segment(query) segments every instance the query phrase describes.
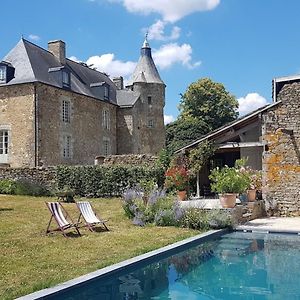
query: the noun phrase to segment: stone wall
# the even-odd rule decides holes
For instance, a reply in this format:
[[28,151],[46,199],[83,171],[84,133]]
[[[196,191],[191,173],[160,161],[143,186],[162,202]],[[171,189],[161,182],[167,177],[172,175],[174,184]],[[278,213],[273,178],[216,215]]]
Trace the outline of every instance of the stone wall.
[[54,167],[50,168],[0,168],[0,179],[1,179],[24,180],[39,184],[53,191],[56,189],[56,169],[57,168]]
[[[99,155],[104,155],[104,140],[109,141],[109,152],[116,155],[116,114],[117,106],[104,101],[97,100],[92,98],[65,90],[42,84],[38,84],[37,90],[39,113],[38,125],[39,135],[38,158],[39,166],[47,166],[63,164],[68,165],[83,165],[94,164],[95,157]],[[71,136],[71,158],[63,158],[63,136]],[[63,122],[62,117],[62,103],[64,100],[69,102],[71,107],[70,122]],[[110,120],[109,127],[105,128],[103,121],[103,110],[108,110]]]
[[112,155],[105,158],[104,163],[106,165],[131,165],[136,166],[145,165],[150,166],[154,165],[158,157],[146,154],[141,154],[139,155]]
[[[4,86],[0,88],[0,130],[8,130],[9,136],[9,144],[7,161],[6,163],[12,167],[20,167],[25,165],[31,167],[35,166],[35,115],[34,88],[34,84],[21,84],[19,85]],[[2,157],[0,162],[3,163]]]
[[[165,103],[165,87],[163,84],[145,83],[134,83],[134,91],[141,93],[140,99],[137,103],[136,111],[134,115],[134,133],[133,137],[134,153],[149,153],[155,155],[159,153],[161,149],[165,147],[165,135],[164,116],[163,111]],[[151,119],[153,123],[153,127],[149,126],[149,122]],[[151,97],[151,104],[149,104],[148,97]]]
[[300,83],[294,83],[290,84],[285,84],[277,96],[277,101],[283,101],[263,114],[263,126],[262,137],[265,147],[263,157],[264,187],[266,187],[263,193],[266,204],[266,209],[273,214],[283,216],[300,216],[300,121]]

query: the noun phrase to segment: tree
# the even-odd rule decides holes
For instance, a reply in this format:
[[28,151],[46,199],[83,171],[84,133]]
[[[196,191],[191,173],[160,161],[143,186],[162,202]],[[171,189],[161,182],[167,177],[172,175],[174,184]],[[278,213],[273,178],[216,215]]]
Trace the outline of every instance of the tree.
[[166,128],[166,140],[167,148],[170,153],[174,153],[178,149],[190,143],[209,131],[209,126],[200,119],[189,117],[183,118],[179,117],[179,119],[174,122],[167,125]]
[[181,95],[180,110],[180,115],[176,121],[166,126],[167,148],[172,152],[186,145],[213,130],[227,123],[236,119],[238,115],[237,111],[238,103],[235,97],[226,90],[223,84],[214,82],[208,78],[203,78],[191,84],[183,95]]
[[238,115],[237,109],[238,107],[238,103],[235,97],[226,90],[223,84],[214,82],[208,78],[203,78],[191,84],[182,96],[180,107],[183,118],[188,117],[194,117],[203,121],[213,130],[227,123],[236,119]]

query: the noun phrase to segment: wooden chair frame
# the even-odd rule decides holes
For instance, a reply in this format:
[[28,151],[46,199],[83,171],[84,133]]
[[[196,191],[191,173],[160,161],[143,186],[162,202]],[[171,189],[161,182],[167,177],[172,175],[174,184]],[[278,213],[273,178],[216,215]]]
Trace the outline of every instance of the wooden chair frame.
[[[81,235],[79,231],[78,226],[79,223],[74,223],[71,217],[64,207],[62,205],[60,202],[45,202],[51,214],[51,216],[46,230],[46,234],[56,231],[61,231],[65,238],[66,237],[67,237],[65,230],[70,229],[75,229],[75,230],[80,237]],[[53,229],[50,230],[50,226],[53,219],[55,220],[58,226],[57,228]],[[55,211],[52,211],[51,206],[57,206],[56,214]],[[67,219],[71,220],[71,224],[68,220]],[[60,215],[60,211],[61,213],[63,215]],[[61,223],[65,223],[64,225]]]
[[[95,210],[90,202],[86,201],[78,201],[80,202],[76,202],[77,207],[80,213],[78,218],[78,222],[80,222],[81,216],[84,221],[86,225],[83,226],[90,228],[88,229],[93,232],[94,232],[94,230],[95,226],[100,224],[104,227],[106,231],[110,231],[109,230],[105,223],[109,220],[104,220],[99,217],[96,213]],[[82,212],[80,205],[80,203],[86,203],[90,206],[90,210],[89,212],[95,215],[95,216],[98,220],[96,222],[92,222],[92,223],[87,220]]]

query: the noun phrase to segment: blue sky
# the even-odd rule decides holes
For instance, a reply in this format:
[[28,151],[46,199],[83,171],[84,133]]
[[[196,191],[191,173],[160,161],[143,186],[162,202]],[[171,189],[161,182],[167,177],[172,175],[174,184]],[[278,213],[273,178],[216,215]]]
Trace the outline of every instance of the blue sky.
[[300,17],[300,1],[295,0],[146,0],[7,0],[1,3],[2,19],[0,53],[2,59],[22,36],[46,49],[48,40],[61,39],[67,43],[67,57],[91,63],[99,69],[113,76],[122,74],[126,79],[130,76],[139,57],[139,51],[143,41],[145,30],[149,30],[149,41],[152,48],[154,58],[162,78],[167,85],[165,113],[169,121],[178,115],[179,94],[184,92],[190,83],[202,77],[209,77],[224,84],[228,91],[239,99],[241,114],[271,101],[271,78],[296,74],[300,72]]

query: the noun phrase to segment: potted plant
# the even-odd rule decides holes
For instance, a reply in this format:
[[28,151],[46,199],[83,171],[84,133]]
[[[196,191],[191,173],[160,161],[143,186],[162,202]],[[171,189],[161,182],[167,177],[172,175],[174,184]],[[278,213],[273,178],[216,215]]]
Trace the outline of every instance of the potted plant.
[[167,170],[165,174],[166,178],[165,184],[167,188],[171,189],[175,189],[180,200],[185,200],[187,197],[187,190],[189,178],[188,174],[188,170],[183,166],[172,166]]
[[256,194],[257,190],[261,190],[262,184],[262,173],[261,171],[253,170],[250,169],[249,171],[250,181],[250,185],[248,190],[247,191],[247,195],[248,201],[255,201],[256,199]]
[[226,166],[222,168],[215,168],[211,173],[209,177],[212,182],[211,189],[219,194],[220,201],[223,208],[232,208],[235,206],[237,194],[245,192],[248,188],[250,184],[250,179],[247,173],[241,171],[237,163],[235,167],[230,167]]

